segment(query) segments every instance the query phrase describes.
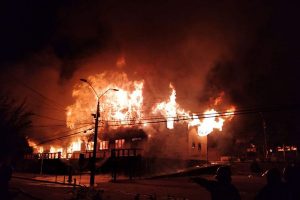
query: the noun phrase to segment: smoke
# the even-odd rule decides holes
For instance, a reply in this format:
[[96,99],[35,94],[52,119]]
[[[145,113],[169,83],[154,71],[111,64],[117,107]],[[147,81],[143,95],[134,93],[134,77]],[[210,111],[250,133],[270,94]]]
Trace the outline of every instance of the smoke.
[[[278,98],[278,90],[282,91],[293,99],[290,95],[298,78],[293,72],[291,65],[287,65],[287,70],[283,70],[287,59],[296,54],[288,55],[288,50],[282,48],[281,40],[276,43],[277,39],[282,37],[274,33],[284,22],[277,26],[272,23],[286,13],[276,13],[277,5],[268,6],[258,1],[244,2],[234,1],[224,2],[212,1],[208,2],[196,1],[153,1],[149,2],[135,1],[86,1],[76,0],[71,2],[67,1],[38,1],[33,0],[25,2],[17,1],[5,1],[3,7],[6,12],[1,12],[1,24],[3,28],[0,34],[0,41],[2,45],[0,57],[0,63],[5,72],[9,71],[22,81],[32,86],[46,96],[55,98],[64,108],[72,103],[71,93],[73,85],[81,78],[107,71],[115,71],[127,73],[130,80],[145,80],[145,86],[146,96],[151,98],[154,103],[169,97],[169,82],[173,84],[177,92],[177,101],[184,109],[201,112],[211,97],[217,96],[220,92],[225,91],[226,101],[239,105],[248,105],[254,102],[265,103]],[[45,104],[20,86],[16,87],[15,80],[10,80],[11,86],[6,84],[3,88],[14,88],[15,92],[28,98],[34,110],[45,115],[65,119],[65,112],[51,110],[47,110]],[[291,76],[291,80],[286,78],[282,85],[275,82],[281,78]],[[35,124],[44,124],[49,122],[36,119]],[[274,68],[275,58],[281,59]],[[281,52],[288,56],[281,57]],[[12,77],[5,77],[7,81]],[[2,73],[3,78],[7,73]],[[273,95],[269,96],[270,91]]]
[[[5,45],[2,49],[6,49],[1,59],[1,63],[27,63],[26,70],[30,71],[34,69],[40,70],[44,67],[52,67],[57,69],[61,80],[69,80],[73,78],[75,72],[81,68],[89,68],[92,62],[98,66],[93,66],[96,72],[116,67],[115,62],[122,54],[126,60],[126,65],[123,70],[149,78],[151,83],[157,81],[150,78],[157,79],[164,75],[166,86],[170,81],[179,86],[184,87],[197,84],[196,88],[200,88],[207,71],[219,61],[232,56],[232,49],[245,38],[254,25],[249,22],[250,16],[254,22],[251,7],[259,6],[254,3],[247,5],[240,3],[207,3],[175,1],[167,1],[163,2],[153,1],[148,3],[137,1],[124,2],[108,1],[97,2],[76,0],[71,3],[67,1],[31,1],[22,7],[22,3],[18,1],[18,7],[13,3],[6,3],[5,7],[7,11],[3,15],[2,25],[6,27],[2,33],[1,39]],[[197,80],[194,75],[198,75]]]
[[205,89],[206,95],[201,96],[202,101],[207,101],[208,97],[218,92],[223,91],[237,107],[241,108],[249,106],[267,106],[296,105],[292,111],[272,113],[258,113],[248,117],[241,117],[237,120],[241,123],[237,124],[232,124],[232,128],[236,130],[244,129],[244,131],[235,131],[235,134],[241,138],[247,138],[258,143],[262,143],[262,121],[265,120],[267,124],[268,141],[270,146],[283,143],[295,144],[295,140],[299,131],[297,112],[300,95],[295,92],[300,78],[296,68],[299,64],[299,59],[297,59],[299,52],[299,32],[294,25],[298,16],[298,12],[292,3],[287,5],[281,2],[276,2],[269,7],[266,20],[259,26],[255,35],[250,42],[246,45],[239,46],[234,50],[236,57],[230,60],[223,60],[219,62],[209,70],[205,84]]

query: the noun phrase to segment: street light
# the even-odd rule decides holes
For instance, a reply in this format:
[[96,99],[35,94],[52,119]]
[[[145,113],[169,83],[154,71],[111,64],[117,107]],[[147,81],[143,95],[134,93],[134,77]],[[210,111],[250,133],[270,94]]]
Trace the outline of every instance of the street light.
[[267,137],[266,128],[267,128],[265,119],[262,113],[260,111],[259,114],[261,116],[263,124],[262,123],[263,127],[264,141],[264,150],[265,156],[264,154],[266,161],[268,158],[268,146]]
[[119,91],[118,89],[110,88],[108,89],[103,93],[99,96],[90,82],[89,82],[85,79],[80,79],[80,81],[87,83],[93,91],[97,97],[97,106],[95,120],[95,127],[94,140],[93,149],[92,164],[91,169],[90,182],[90,186],[94,186],[95,175],[96,167],[95,168],[96,160],[96,156],[98,132],[98,122],[100,115],[100,111],[99,106],[100,102],[100,98],[105,95],[108,91]]

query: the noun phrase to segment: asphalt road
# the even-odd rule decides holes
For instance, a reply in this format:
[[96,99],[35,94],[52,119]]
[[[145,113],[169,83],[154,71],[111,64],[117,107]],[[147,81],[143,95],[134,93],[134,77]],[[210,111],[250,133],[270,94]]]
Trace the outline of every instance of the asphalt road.
[[[116,183],[108,182],[102,182],[98,184],[96,188],[104,190],[103,199],[109,199],[111,200],[116,199],[133,200],[138,194],[141,199],[150,199],[155,196],[158,199],[174,199],[178,200],[187,199],[191,200],[202,199],[210,199],[210,194],[205,189],[191,181],[186,177],[181,177],[179,178],[170,178],[147,180],[143,179],[131,181],[126,180],[122,180]],[[15,199],[44,199],[46,200],[71,199],[73,187],[60,184],[49,183],[13,178],[11,182],[11,190],[16,192],[18,194]],[[266,183],[263,177],[233,176],[233,184],[239,189],[242,199],[253,199],[258,190]],[[212,179],[212,176],[205,176],[208,178]]]
[[71,196],[72,198],[72,187],[70,186],[58,184],[49,183],[45,183],[41,182],[28,180],[12,178],[11,182],[10,183],[10,190],[13,194],[15,196],[14,199],[19,200],[25,200],[29,199],[30,200],[34,199],[39,200],[51,200],[70,199]]

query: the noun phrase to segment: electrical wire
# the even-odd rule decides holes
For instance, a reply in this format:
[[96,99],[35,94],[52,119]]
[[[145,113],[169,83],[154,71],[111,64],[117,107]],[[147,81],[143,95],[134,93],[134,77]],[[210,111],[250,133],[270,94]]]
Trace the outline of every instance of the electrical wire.
[[[247,114],[251,114],[265,112],[273,112],[285,110],[290,109],[295,109],[295,107],[291,106],[287,106],[285,107],[277,108],[272,107],[268,107],[257,109],[259,108],[251,109],[243,109],[234,111],[216,112],[218,113],[206,114],[202,113],[198,114],[194,114],[193,116],[197,116],[199,119],[202,118],[208,118],[226,116],[242,115]],[[163,117],[149,118],[152,120],[146,119],[142,119],[138,122],[137,122],[132,119],[126,120],[128,121],[132,121],[132,123],[122,124],[109,124],[109,126],[121,126],[132,125],[130,126],[136,125],[140,125],[158,123],[165,123],[169,121],[168,119],[172,119],[177,122],[178,121],[184,121],[193,119],[193,117],[188,117],[184,115],[181,115],[182,118],[177,117],[179,116],[165,118]],[[92,130],[94,128],[93,127],[83,131],[79,131],[74,133],[62,136],[56,138],[52,138],[41,142],[36,146],[43,144],[51,142],[56,140],[60,140],[77,135],[84,132],[88,130]],[[104,122],[121,122],[119,121],[101,121]],[[68,133],[77,129],[73,129],[74,130],[67,131]],[[78,129],[85,128],[83,127],[79,127]],[[99,125],[99,127],[103,127],[103,125]],[[59,133],[59,134],[66,133],[66,132],[61,132],[63,133]],[[150,121],[145,121],[145,120],[149,120]],[[146,122],[141,122],[144,121]]]
[[53,141],[60,140],[62,139],[71,137],[79,134],[82,133],[86,132],[86,131],[91,129],[87,129],[87,130],[75,132],[75,133],[70,134],[55,138],[43,141],[36,145],[37,146],[48,143]]
[[85,132],[85,131],[93,129],[93,127],[85,130],[84,131],[80,131],[75,133],[70,134],[57,137],[54,137],[65,133],[73,132],[71,131],[76,131],[76,130],[85,128],[89,126],[92,126],[90,125],[86,125],[88,126],[84,126],[73,129],[68,131],[62,132],[56,134],[50,138],[46,140],[42,141],[34,146],[38,146],[42,144],[48,143],[53,141],[58,140],[62,138],[69,137],[67,136],[72,136],[77,134]]
[[42,94],[42,93],[38,91],[32,87],[28,85],[19,79],[14,76],[13,74],[9,73],[10,75],[10,77],[14,79],[14,83],[18,83],[21,86],[25,88],[35,94],[39,97],[48,102],[49,103],[44,102],[50,106],[55,107],[53,108],[58,109],[62,111],[66,111],[64,107],[65,106],[63,106],[59,103]]
[[39,118],[42,118],[51,120],[58,121],[66,122],[66,120],[53,118],[53,117],[46,116],[35,113],[34,113],[31,115]]
[[[105,120],[102,122],[111,123],[119,123],[117,124],[111,124],[108,126],[129,125],[136,125],[134,124],[140,125],[150,123],[156,123],[171,121],[169,120],[180,121],[192,120],[197,117],[198,119],[205,118],[219,117],[230,116],[259,113],[264,112],[272,112],[285,110],[290,109],[296,109],[295,105],[291,106],[290,104],[289,106],[281,107],[266,107],[251,109],[243,109],[232,111],[218,112],[209,114],[201,113],[193,113],[192,116],[182,115],[173,116],[165,117],[164,116],[158,117],[153,117],[140,119],[139,122],[135,122],[138,120],[134,119],[116,120],[109,120],[105,121]],[[126,121],[130,123],[120,123],[122,122],[126,122]]]

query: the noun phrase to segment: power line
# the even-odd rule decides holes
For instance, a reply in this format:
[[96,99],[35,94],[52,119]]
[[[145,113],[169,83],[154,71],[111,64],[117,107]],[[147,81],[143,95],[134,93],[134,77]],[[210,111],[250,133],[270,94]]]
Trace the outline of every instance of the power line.
[[70,134],[55,138],[43,141],[36,145],[36,146],[48,143],[56,140],[60,140],[65,138],[69,138],[69,137],[77,135],[81,133],[83,133],[88,130],[89,130],[91,129],[87,129],[87,130],[75,132],[75,133]]
[[[285,110],[299,108],[298,105],[287,105],[289,106],[281,107],[264,107],[252,109],[243,109],[232,111],[218,112],[209,114],[201,113],[194,113],[191,115],[181,115],[165,117],[164,116],[158,117],[152,117],[148,118],[138,119],[138,123],[136,119],[132,119],[104,121],[102,122],[114,123],[118,123],[116,124],[109,124],[109,126],[133,125],[141,125],[149,123],[153,123],[168,122],[169,120],[180,121],[192,120],[196,118],[196,117],[199,119],[203,118],[222,117],[240,115],[248,114],[252,114],[262,112],[272,112]],[[125,123],[120,123],[123,122],[128,122],[127,124]]]
[[[258,109],[259,108],[251,109],[243,109],[234,111],[216,112],[218,113],[206,114],[202,113],[192,115],[198,117],[198,119],[203,118],[210,118],[215,117],[230,116],[237,115],[252,114],[262,112],[271,112],[280,111],[288,109],[294,109],[295,105],[291,106],[290,104],[290,106],[286,106],[286,108],[282,107],[282,108],[267,107]],[[168,119],[172,119],[177,122],[178,121],[182,121],[191,120],[194,118],[193,117],[181,115],[179,118],[178,116],[172,117],[166,117],[168,118],[163,117],[149,118],[152,119],[156,119],[152,121],[151,120],[147,121],[146,120],[148,119],[141,119],[139,123],[133,120],[135,119],[123,120],[124,121],[130,121],[133,123],[121,124],[110,124],[109,126],[140,125],[158,123],[165,123],[169,121]],[[38,144],[39,145],[51,142],[57,140],[59,140],[74,136],[84,132],[88,130],[92,130],[93,128],[94,127],[81,131],[51,139],[47,140],[44,141]],[[111,122],[119,122],[121,121],[109,121]],[[79,128],[76,129],[85,128],[83,127],[79,127]],[[72,131],[77,130],[73,129]],[[98,127],[102,127],[101,125]],[[141,121],[146,121],[144,122]],[[67,132],[62,132],[65,133]]]
[[26,84],[22,81],[20,80],[10,73],[10,77],[11,77],[15,80],[14,83],[18,83],[18,84],[32,92],[41,98],[51,103],[50,105],[48,102],[48,105],[56,107],[56,109],[59,109],[63,111],[66,111],[64,107],[65,106],[63,106],[55,101],[44,95],[32,87]]
[[66,124],[54,124],[52,125],[31,125],[30,128],[42,128],[57,127],[62,127],[62,126],[66,127]]
[[[32,113],[32,116],[39,117],[37,118],[42,118],[55,121],[66,122],[66,120],[64,119],[59,119],[48,116],[42,115],[36,113]],[[80,122],[78,123],[76,124],[82,124],[91,123],[89,122]]]
[[[66,138],[66,137],[75,135],[86,131],[89,130],[93,129],[93,127],[88,129],[87,129],[83,131],[81,131],[74,133],[70,134],[57,137],[53,137],[48,139],[41,142],[34,146],[37,146],[43,144],[48,143],[52,141],[58,140],[62,138]],[[62,134],[67,133],[80,129],[85,128],[89,126],[90,126],[92,125],[88,125],[80,127],[67,131],[58,133],[53,136],[57,136]]]
[[43,118],[51,120],[58,121],[66,122],[66,120],[53,118],[48,116],[41,115],[39,114],[34,113],[31,115],[41,118]]
[[[47,125],[32,125],[29,127],[34,128],[42,128],[57,127],[62,127],[62,126],[66,128],[68,128],[66,124],[49,124]],[[91,125],[94,123],[79,123],[74,125],[83,125],[86,124]]]

